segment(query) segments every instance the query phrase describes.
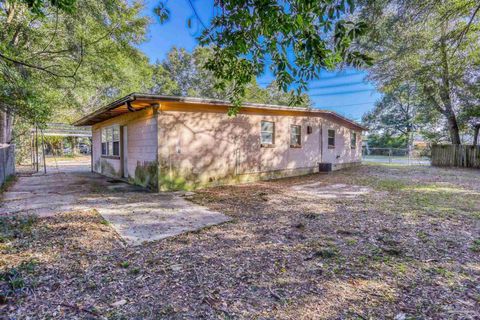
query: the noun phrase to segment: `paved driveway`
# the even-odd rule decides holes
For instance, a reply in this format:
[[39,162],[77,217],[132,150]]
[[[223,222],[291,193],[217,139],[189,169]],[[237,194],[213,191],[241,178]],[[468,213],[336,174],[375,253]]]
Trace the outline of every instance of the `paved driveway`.
[[61,166],[53,170],[48,170],[46,175],[40,174],[19,177],[18,181],[3,194],[0,206],[0,215],[23,214],[33,214],[43,218],[67,212],[89,210],[97,210],[116,230],[127,243],[135,245],[147,241],[157,240],[229,221],[228,217],[218,212],[212,211],[192,203],[184,199],[181,193],[152,193],[142,188],[130,185],[122,181],[105,177],[88,171],[88,167],[75,167],[70,162],[64,171]]

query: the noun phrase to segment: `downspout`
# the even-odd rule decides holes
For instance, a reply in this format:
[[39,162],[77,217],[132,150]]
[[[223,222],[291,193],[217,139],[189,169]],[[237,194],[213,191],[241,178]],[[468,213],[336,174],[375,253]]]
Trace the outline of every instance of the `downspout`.
[[94,172],[93,165],[93,152],[94,148],[93,141],[93,128],[92,131],[92,137],[90,137],[90,150],[91,158],[90,156],[91,160],[91,170],[92,174]]
[[320,163],[323,163],[323,122],[321,122],[320,127]]

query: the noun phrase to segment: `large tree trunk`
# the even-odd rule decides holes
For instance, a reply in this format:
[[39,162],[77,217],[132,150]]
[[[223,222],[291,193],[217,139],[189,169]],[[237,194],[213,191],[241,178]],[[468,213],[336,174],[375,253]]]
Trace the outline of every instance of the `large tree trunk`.
[[442,69],[442,84],[440,87],[440,96],[442,100],[444,107],[443,113],[447,119],[447,123],[450,136],[452,144],[461,144],[458,125],[456,116],[453,107],[450,92],[451,92],[450,83],[450,73],[448,60],[447,47],[445,40],[445,26],[442,26],[442,35],[440,43],[440,49]]
[[11,141],[12,136],[13,120],[12,114],[3,110],[0,110],[0,144],[9,144]]
[[480,125],[476,125],[474,128],[473,140],[473,144],[474,146],[478,145],[478,138],[480,130]]
[[459,133],[459,129],[457,121],[455,114],[452,109],[451,111],[446,111],[445,116],[447,117],[447,121],[448,129],[449,131],[452,144],[461,144],[460,136]]

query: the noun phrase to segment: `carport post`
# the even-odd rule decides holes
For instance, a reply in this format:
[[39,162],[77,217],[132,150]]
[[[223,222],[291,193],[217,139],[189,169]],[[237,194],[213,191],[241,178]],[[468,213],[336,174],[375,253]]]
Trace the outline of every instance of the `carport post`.
[[44,174],[46,174],[46,167],[45,154],[44,139],[43,130],[41,130],[42,140],[42,150],[43,158],[44,170]]
[[91,172],[94,172],[93,167],[93,145],[92,138],[94,137],[91,137],[89,138],[90,142],[90,147],[91,163]]
[[36,158],[36,172],[40,171],[39,170],[39,162],[38,145],[38,126],[36,126],[35,131],[35,142]]

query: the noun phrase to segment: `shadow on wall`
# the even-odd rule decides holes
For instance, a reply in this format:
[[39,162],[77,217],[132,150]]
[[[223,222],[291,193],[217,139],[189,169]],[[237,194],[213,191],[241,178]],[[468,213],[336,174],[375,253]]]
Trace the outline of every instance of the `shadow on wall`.
[[[308,119],[300,117],[285,121],[278,117],[268,116],[250,116],[240,115],[234,118],[229,118],[226,114],[214,113],[184,112],[162,113],[159,118],[160,141],[165,141],[160,144],[159,169],[159,185],[161,190],[193,189],[200,187],[283,177],[291,175],[294,170],[304,170],[295,174],[314,172],[320,159],[320,119]],[[260,147],[260,120],[275,121],[275,147]],[[290,122],[302,125],[302,148],[290,148]],[[315,128],[311,134],[306,134],[307,123]]]

